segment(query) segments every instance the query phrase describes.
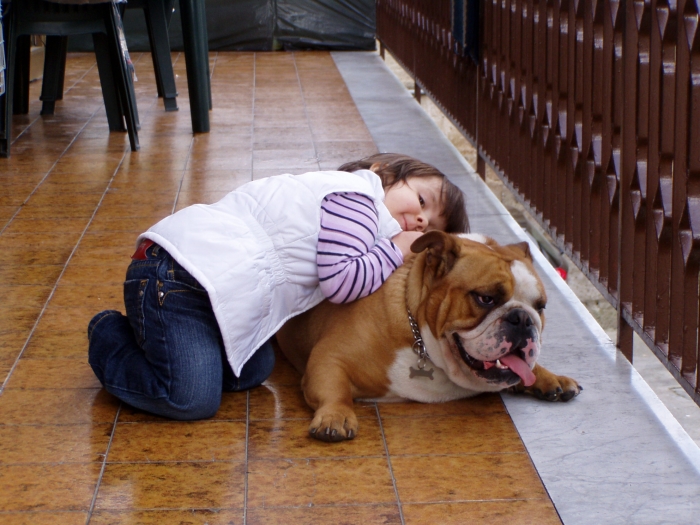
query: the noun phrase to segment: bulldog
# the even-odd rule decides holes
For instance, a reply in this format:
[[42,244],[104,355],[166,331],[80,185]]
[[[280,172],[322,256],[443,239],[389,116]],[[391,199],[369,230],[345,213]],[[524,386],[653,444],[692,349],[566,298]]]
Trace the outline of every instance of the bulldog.
[[308,432],[315,438],[330,442],[352,439],[357,435],[358,421],[353,410],[353,400],[411,400],[428,403],[443,402],[509,388],[551,401],[569,401],[583,390],[574,379],[554,374],[536,363],[540,352],[546,297],[543,285],[533,266],[528,243],[501,246],[491,239],[480,235],[452,235],[432,230],[419,238],[410,246],[414,254],[373,294],[350,304],[336,305],[327,301],[287,322],[277,334],[277,341],[282,352],[303,375],[302,387],[306,402],[315,412]]

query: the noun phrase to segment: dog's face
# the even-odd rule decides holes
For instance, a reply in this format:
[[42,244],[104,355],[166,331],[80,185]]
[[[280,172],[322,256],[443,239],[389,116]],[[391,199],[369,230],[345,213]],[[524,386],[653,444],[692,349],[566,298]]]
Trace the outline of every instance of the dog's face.
[[[522,381],[527,387],[536,381],[532,371],[540,352],[546,297],[543,286],[533,267],[527,243],[501,247],[491,240],[481,236],[464,236],[459,238],[434,232],[420,237],[411,248],[415,251],[426,251],[422,279],[422,294],[420,311],[431,333],[423,333],[432,361],[446,372],[452,382],[471,391],[498,391]],[[424,322],[421,331],[426,332]]]

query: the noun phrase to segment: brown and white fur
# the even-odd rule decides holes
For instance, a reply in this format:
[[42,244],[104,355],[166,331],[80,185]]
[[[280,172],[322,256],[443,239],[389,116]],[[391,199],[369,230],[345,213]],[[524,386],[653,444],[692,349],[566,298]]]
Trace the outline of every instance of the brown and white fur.
[[[435,231],[421,236],[411,247],[413,253],[376,293],[350,304],[338,305],[326,301],[309,311],[288,321],[276,336],[281,350],[303,375],[302,386],[306,401],[315,413],[308,432],[316,438],[327,441],[351,440],[357,434],[358,424],[353,408],[353,399],[397,400],[406,399],[430,403],[447,401],[510,388],[530,393],[542,399],[568,401],[582,390],[574,379],[553,374],[535,363],[540,351],[546,296],[542,283],[534,268],[527,243],[501,246],[491,239],[478,235],[451,235]],[[420,362],[408,317],[407,308],[416,321],[428,355]]]

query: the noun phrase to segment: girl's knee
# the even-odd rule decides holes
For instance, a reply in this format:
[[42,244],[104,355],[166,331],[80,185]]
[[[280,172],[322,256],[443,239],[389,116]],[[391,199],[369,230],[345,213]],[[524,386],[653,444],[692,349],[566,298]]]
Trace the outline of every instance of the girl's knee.
[[95,315],[88,324],[87,332],[88,340],[92,341],[94,333],[98,336],[104,332],[110,332],[113,328],[115,322],[121,326],[126,319],[121,312],[114,310],[105,310]]
[[220,406],[221,400],[220,394],[218,397],[213,397],[197,399],[192,399],[187,405],[178,405],[172,407],[173,413],[167,416],[177,420],[186,421],[190,421],[208,419],[214,416],[217,412]]

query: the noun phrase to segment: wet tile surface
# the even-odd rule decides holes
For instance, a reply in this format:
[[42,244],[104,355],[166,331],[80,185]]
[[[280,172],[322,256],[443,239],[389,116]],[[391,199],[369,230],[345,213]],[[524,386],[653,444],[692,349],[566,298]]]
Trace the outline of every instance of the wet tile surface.
[[491,395],[441,405],[356,403],[360,429],[355,440],[334,444],[320,443],[307,435],[311,412],[300,393],[301,375],[281,356],[266,384],[248,393],[224,393],[218,413],[206,422],[174,422],[126,406],[102,389],[87,362],[86,324],[100,309],[122,309],[122,282],[138,234],[172,212],[190,204],[213,202],[245,182],[278,174],[332,168],[378,151],[328,52],[289,53],[211,53],[213,104],[210,133],[192,136],[183,57],[173,54],[181,110],[167,114],[157,98],[150,55],[133,52],[139,79],[136,88],[141,124],[141,152],[131,154],[125,133],[108,133],[93,54],[69,54],[65,95],[52,118],[38,118],[40,83],[31,83],[30,114],[14,116],[12,158],[0,160],[0,183],[11,190],[0,195],[0,398],[0,523],[11,525],[254,524],[368,523],[373,524],[462,523],[556,524],[560,523],[499,397]]

